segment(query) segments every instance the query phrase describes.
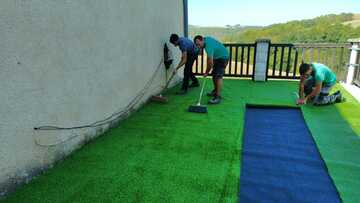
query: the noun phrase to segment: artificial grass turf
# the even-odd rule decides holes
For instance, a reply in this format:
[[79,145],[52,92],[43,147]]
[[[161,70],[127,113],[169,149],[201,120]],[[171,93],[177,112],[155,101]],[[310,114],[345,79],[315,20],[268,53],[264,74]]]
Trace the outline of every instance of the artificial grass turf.
[[[277,81],[271,81],[264,83],[257,83],[247,80],[225,80],[223,92],[224,99],[221,105],[208,106],[209,114],[190,113],[186,111],[189,105],[196,103],[200,88],[193,89],[185,96],[174,95],[175,88],[166,93],[170,100],[168,104],[149,103],[127,119],[120,123],[119,127],[113,129],[76,152],[47,172],[21,188],[16,192],[8,197],[4,202],[141,202],[237,202],[239,189],[239,185],[242,138],[245,104],[281,105],[294,106],[295,99],[293,93],[297,87],[297,82]],[[347,113],[346,106],[351,105],[352,113],[360,113],[360,105],[349,98],[347,103],[323,107],[303,106],[302,111],[322,155],[326,163],[343,200],[347,202],[353,202],[359,200],[360,196],[357,190],[360,179],[359,171],[360,138],[355,135],[360,133],[360,128],[356,123],[356,114]],[[208,92],[213,88],[209,81],[207,87]],[[202,102],[208,102],[206,96]]]
[[306,106],[302,109],[304,117],[309,128],[324,160],[331,176],[338,190],[343,202],[360,202],[360,120],[360,103],[358,102],[338,85],[335,89],[341,89],[347,100],[345,103],[322,107]]

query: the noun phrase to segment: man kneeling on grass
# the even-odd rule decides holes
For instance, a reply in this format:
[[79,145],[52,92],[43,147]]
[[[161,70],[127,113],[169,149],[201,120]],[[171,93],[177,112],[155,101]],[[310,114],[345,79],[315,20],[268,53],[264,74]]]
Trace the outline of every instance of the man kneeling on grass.
[[331,88],[335,85],[336,81],[336,75],[328,67],[323,64],[317,63],[310,63],[312,64],[303,63],[300,67],[300,75],[301,75],[299,87],[299,94],[300,98],[297,100],[297,104],[301,105],[311,101],[315,105],[325,105],[329,104],[336,103],[343,101],[344,99],[339,91],[338,91],[331,95],[329,95]]
[[212,74],[214,87],[213,91],[206,95],[214,97],[210,100],[209,99],[209,104],[219,104],[221,101],[221,91],[223,79],[222,79],[225,72],[225,67],[227,66],[229,59],[229,54],[227,50],[222,43],[218,41],[211,37],[203,37],[199,35],[194,37],[194,42],[198,48],[205,48],[207,56],[207,68],[204,77],[206,77],[212,69]]

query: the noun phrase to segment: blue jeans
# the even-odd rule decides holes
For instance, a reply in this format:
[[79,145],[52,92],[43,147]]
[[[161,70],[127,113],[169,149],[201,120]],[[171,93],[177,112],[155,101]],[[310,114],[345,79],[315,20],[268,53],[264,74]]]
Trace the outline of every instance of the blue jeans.
[[[339,96],[337,95],[329,95],[330,92],[334,84],[324,84],[323,82],[322,87],[320,93],[314,97],[312,101],[314,105],[325,105],[335,103],[336,99]],[[304,87],[304,91],[305,95],[309,95],[312,92],[315,87],[316,83],[314,79],[311,79],[306,81]]]
[[197,79],[192,71],[192,68],[193,64],[197,57],[197,55],[189,53],[187,55],[187,61],[185,65],[184,71],[184,75],[183,80],[182,87],[181,89],[186,91],[188,89],[189,83],[190,78],[192,81],[192,83],[198,84],[198,80]]

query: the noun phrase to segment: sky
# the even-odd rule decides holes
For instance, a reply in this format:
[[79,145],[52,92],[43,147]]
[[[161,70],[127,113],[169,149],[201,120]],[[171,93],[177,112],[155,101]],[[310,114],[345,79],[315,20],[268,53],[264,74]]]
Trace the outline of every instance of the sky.
[[276,23],[282,23],[293,20],[310,19],[319,16],[329,14],[339,14],[343,12],[360,13],[360,0],[188,0],[189,25],[208,26],[217,26],[234,25],[238,24],[243,25],[249,25],[264,26]]

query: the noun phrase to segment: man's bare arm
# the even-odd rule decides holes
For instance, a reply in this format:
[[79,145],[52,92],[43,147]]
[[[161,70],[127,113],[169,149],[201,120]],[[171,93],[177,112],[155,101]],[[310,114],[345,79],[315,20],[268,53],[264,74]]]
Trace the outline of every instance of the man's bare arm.
[[299,90],[299,96],[300,98],[304,98],[305,97],[304,92],[304,87],[306,79],[304,76],[302,76],[300,77]]
[[178,65],[177,64],[176,70],[180,69],[185,63],[186,65],[187,59],[187,52],[186,51],[182,53],[181,60]]
[[321,92],[322,84],[323,83],[316,83],[316,85],[314,89],[310,94],[305,97],[305,101],[306,101],[311,98],[317,95]]
[[213,67],[213,58],[209,57],[207,59],[207,66],[205,74],[207,76]]

